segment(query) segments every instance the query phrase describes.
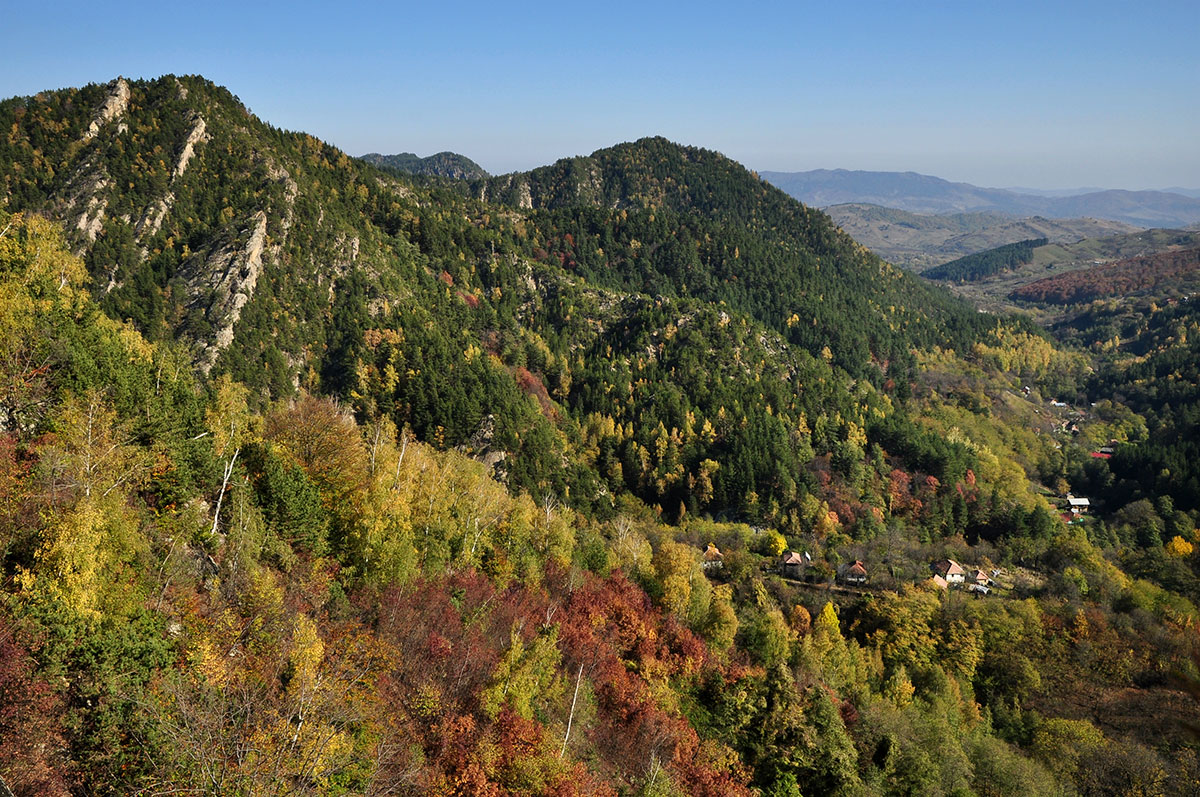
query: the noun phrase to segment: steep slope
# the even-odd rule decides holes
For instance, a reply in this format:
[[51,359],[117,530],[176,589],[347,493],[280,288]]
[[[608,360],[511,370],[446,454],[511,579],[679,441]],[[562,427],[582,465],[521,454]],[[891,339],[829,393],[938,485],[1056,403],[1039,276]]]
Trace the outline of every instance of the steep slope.
[[[83,265],[62,250],[61,231],[41,218],[0,216],[0,367],[37,366],[0,382],[0,409],[21,408],[0,418],[0,698],[0,779],[17,794],[210,793],[545,795],[683,794],[722,797],[757,794],[936,793],[943,784],[997,795],[1049,794],[1073,784],[1092,792],[1115,780],[1124,792],[1150,793],[1161,781],[1193,782],[1196,764],[1171,718],[1188,709],[1180,693],[1156,685],[1194,651],[1194,608],[1175,596],[1120,574],[1082,535],[1053,525],[1046,511],[1002,510],[973,478],[959,483],[955,501],[939,503],[929,477],[914,484],[886,458],[859,475],[893,528],[852,540],[837,529],[837,511],[813,500],[812,531],[781,533],[701,519],[671,528],[631,501],[605,522],[502,488],[476,461],[411,440],[381,417],[362,425],[332,401],[307,397],[256,412],[245,386],[222,377],[207,392],[174,353],[103,315],[87,295]],[[948,555],[984,566],[991,556],[1064,571],[1032,595],[1009,578],[989,597],[967,601],[927,584],[928,562]],[[874,582],[854,589],[829,590],[834,564],[847,557],[867,560]],[[807,583],[772,572],[789,544],[812,553]],[[939,529],[988,506],[973,532],[998,541],[973,547]],[[634,330],[615,330],[609,339],[645,351]],[[840,450],[826,474],[837,480],[851,459]],[[927,545],[899,534],[920,519]],[[1019,534],[1008,542],[995,534],[1009,522]],[[1176,511],[1170,529],[1192,518]]]
[[488,178],[488,172],[467,157],[456,153],[446,151],[422,158],[412,153],[403,153],[392,155],[372,153],[361,156],[360,159],[375,166],[408,174],[455,179],[475,180]]
[[[381,400],[397,422],[445,445],[462,444],[493,416],[488,439],[497,450],[512,455],[511,471],[544,477],[555,472],[561,445],[551,422],[531,406],[510,369],[493,358],[462,355],[497,329],[496,311],[487,300],[477,313],[475,295],[484,295],[474,269],[485,262],[515,262],[516,239],[510,219],[499,214],[485,230],[479,222],[486,212],[437,189],[417,189],[306,135],[279,131],[255,118],[227,91],[197,77],[165,77],[154,81],[114,83],[9,100],[0,105],[0,118],[9,133],[0,144],[0,173],[4,206],[10,211],[38,212],[61,221],[73,249],[84,257],[99,304],[114,317],[130,320],[152,340],[180,340],[200,369],[212,376],[229,373],[255,389],[258,403],[294,395],[298,388],[351,397],[357,359],[380,329],[404,338],[427,358],[425,366],[391,375],[370,401]],[[506,300],[516,302],[519,292],[506,282]],[[515,328],[511,307],[500,326]]]
[[[1,145],[6,209],[43,212],[64,222],[73,249],[84,256],[96,291],[111,314],[133,320],[155,340],[180,334],[189,340],[202,367],[209,371],[233,342],[238,322],[245,313],[255,314],[273,293],[301,302],[328,298],[328,281],[358,257],[360,238],[345,218],[326,218],[325,209],[334,185],[322,185],[321,159],[329,152],[314,139],[279,134],[249,115],[231,94],[200,79],[170,77],[147,83],[114,83],[9,100],[0,111],[11,133]],[[275,373],[272,388],[282,393],[301,361],[304,343],[293,320],[276,318],[266,330],[285,362],[259,363]],[[239,345],[241,356],[256,357]]]
[[[228,93],[194,77],[50,93],[0,106],[5,131],[0,256],[0,727],[0,775],[25,793],[547,794],[960,793],[1152,792],[1196,781],[1197,762],[1172,720],[1189,707],[1164,679],[1193,659],[1196,609],[1179,594],[1199,595],[1191,551],[1198,511],[1140,498],[1121,518],[1064,525],[1038,483],[1070,489],[1090,438],[1137,440],[1140,418],[1115,405],[1097,408],[1076,439],[1038,396],[1078,394],[1087,362],[1000,318],[981,315],[871,257],[828,222],[717,155],[652,139],[488,184],[394,179],[302,134],[281,133],[256,120]],[[1147,408],[1181,407],[1161,433],[1194,436],[1194,407],[1175,402],[1196,380],[1194,351],[1171,345],[1170,361],[1155,362]],[[994,594],[969,601],[928,583],[929,563],[947,557],[1004,573]],[[1179,496],[1195,496],[1194,445],[1129,461]],[[1135,543],[1166,565],[1140,570],[1175,591],[1128,577],[1111,564]],[[1164,317],[1153,338],[1200,340],[1194,319]],[[788,548],[812,555],[803,582],[774,572]],[[863,561],[870,583],[831,590],[839,566]],[[1111,723],[1114,694],[1139,722]],[[134,319],[157,343],[100,309]],[[58,224],[89,267],[64,251]]]

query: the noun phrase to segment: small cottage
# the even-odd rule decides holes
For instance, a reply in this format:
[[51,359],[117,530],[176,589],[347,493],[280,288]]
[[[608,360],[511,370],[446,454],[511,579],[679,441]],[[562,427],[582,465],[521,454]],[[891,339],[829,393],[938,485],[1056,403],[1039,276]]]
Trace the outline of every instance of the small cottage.
[[781,559],[781,574],[785,577],[799,579],[803,574],[806,563],[805,557],[799,553],[794,551],[789,551],[784,554]]
[[1069,494],[1067,497],[1067,501],[1070,512],[1074,515],[1086,514],[1090,508],[1090,502],[1089,498],[1075,497]]
[[719,570],[722,566],[723,559],[723,555],[715,545],[710,542],[703,554],[702,567],[705,571]]
[[841,582],[846,585],[859,586],[866,584],[867,580],[867,571],[864,564],[861,560],[856,560],[855,562],[843,568],[840,577]]
[[931,567],[934,573],[944,579],[949,584],[962,584],[965,580],[965,570],[955,561],[948,559],[944,559],[934,563]]
[[990,588],[994,585],[993,579],[984,571],[981,569],[976,569],[972,575],[972,580],[975,584]]

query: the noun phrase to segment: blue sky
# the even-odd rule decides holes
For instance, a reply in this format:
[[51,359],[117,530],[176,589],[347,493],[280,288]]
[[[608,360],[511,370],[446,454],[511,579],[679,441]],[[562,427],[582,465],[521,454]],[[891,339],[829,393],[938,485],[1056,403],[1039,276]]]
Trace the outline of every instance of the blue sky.
[[736,10],[732,4],[627,2],[584,4],[538,2],[343,4],[248,2],[239,3],[78,3],[10,4],[0,24],[0,97],[126,77],[198,73],[233,90],[258,116],[280,127],[310,132],[352,153],[461,151],[494,173],[528,168],[650,134],[716,149],[758,170],[853,169],[911,170],[988,186],[1159,188],[1200,184],[1200,2],[1082,3],[1026,2],[767,2]]

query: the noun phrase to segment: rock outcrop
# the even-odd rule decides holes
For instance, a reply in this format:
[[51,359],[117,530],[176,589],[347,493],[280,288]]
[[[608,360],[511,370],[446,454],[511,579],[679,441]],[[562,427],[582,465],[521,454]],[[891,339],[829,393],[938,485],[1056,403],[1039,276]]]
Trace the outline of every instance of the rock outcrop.
[[83,138],[84,141],[89,141],[98,135],[103,126],[122,115],[128,106],[130,95],[130,86],[123,77],[119,77],[114,83],[111,92],[93,120]]
[[263,268],[263,256],[267,242],[267,214],[258,210],[250,220],[251,227],[242,233],[248,235],[243,246],[239,247],[233,243],[215,248],[205,257],[197,257],[184,269],[193,305],[205,305],[204,311],[215,331],[212,340],[197,342],[201,350],[198,365],[207,374],[215,364],[220,352],[232,343],[236,324],[243,308],[252,298]]
[[203,117],[197,116],[194,124],[185,141],[173,172],[173,180],[183,176],[189,162],[193,156],[196,144],[208,140],[206,129],[206,123]]

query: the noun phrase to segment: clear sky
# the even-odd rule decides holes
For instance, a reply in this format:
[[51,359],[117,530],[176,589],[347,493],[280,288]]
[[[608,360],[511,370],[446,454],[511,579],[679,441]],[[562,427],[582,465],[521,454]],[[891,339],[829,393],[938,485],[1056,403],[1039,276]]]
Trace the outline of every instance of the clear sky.
[[765,2],[740,6],[699,2],[441,2],[407,3],[145,2],[101,3],[8,3],[0,18],[0,96],[168,73],[199,74],[228,87],[260,117],[276,126],[309,132],[355,154],[457,150],[494,173],[529,168],[651,134],[717,150],[759,171],[834,168],[916,171],[987,186],[1159,188],[1200,186],[1200,1],[1088,2]]

